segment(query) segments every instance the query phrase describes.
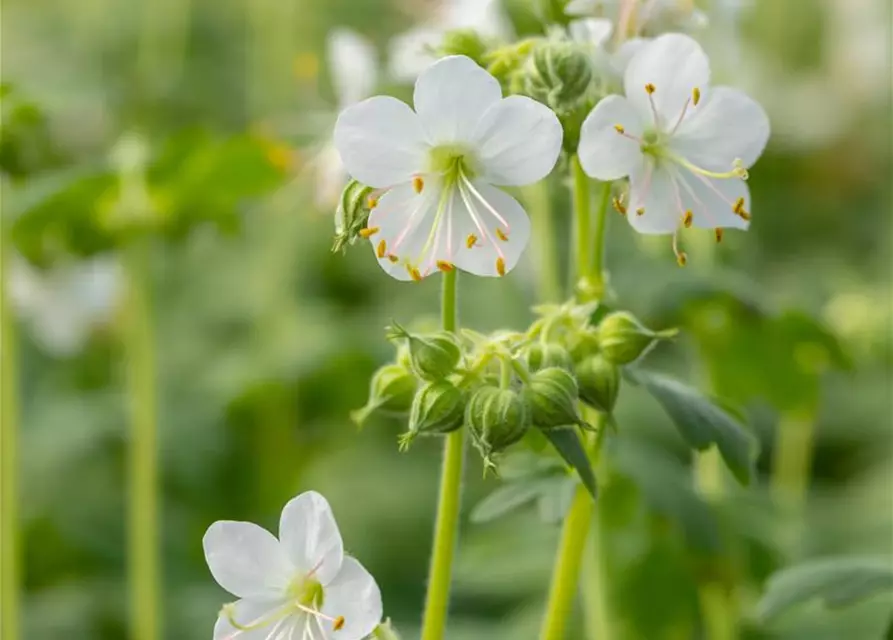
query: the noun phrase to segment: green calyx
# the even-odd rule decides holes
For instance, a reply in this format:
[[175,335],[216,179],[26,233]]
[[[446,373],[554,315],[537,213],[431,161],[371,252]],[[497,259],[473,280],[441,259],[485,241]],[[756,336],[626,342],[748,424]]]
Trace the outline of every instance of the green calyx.
[[448,189],[457,186],[462,178],[473,180],[479,173],[477,163],[471,150],[461,145],[442,145],[430,149],[428,160],[428,172],[442,176],[444,183],[444,188]]
[[442,332],[426,335],[419,335],[411,333],[401,326],[395,323],[388,330],[388,339],[395,341],[404,341],[408,346],[410,366],[419,377],[431,381],[444,379],[455,371],[461,359],[462,353],[461,348],[453,335],[448,332]]
[[674,329],[656,332],[642,325],[636,317],[629,312],[619,311],[607,315],[599,324],[597,328],[598,345],[601,352],[608,361],[618,365],[624,365],[632,363],[646,353],[658,340],[672,337],[677,333]]
[[561,367],[551,367],[535,372],[523,391],[530,406],[532,423],[538,428],[547,429],[573,425],[588,426],[580,417],[577,406],[579,392],[577,382],[573,374]]
[[364,228],[366,228],[372,205],[374,201],[373,194],[373,188],[351,179],[342,192],[341,198],[336,213],[336,232],[332,252],[344,252],[347,246],[356,242]]
[[576,378],[579,390],[579,396],[582,401],[601,412],[609,414],[612,412],[618,397],[620,386],[620,369],[600,354],[595,354],[584,359],[576,365]]
[[416,393],[410,412],[408,431],[399,437],[400,450],[406,450],[414,439],[419,435],[440,435],[448,433],[461,427],[464,419],[465,401],[465,394],[451,382],[446,380],[439,380],[427,383]]
[[531,411],[525,397],[516,391],[489,385],[477,389],[471,397],[465,410],[465,422],[471,431],[473,442],[483,457],[486,469],[495,467],[492,457],[523,438],[531,422]]
[[562,345],[555,343],[544,343],[540,342],[532,344],[527,350],[526,355],[527,364],[530,371],[534,372],[551,367],[560,367],[569,370],[573,370],[573,361],[569,352]]
[[400,364],[389,364],[382,367],[376,372],[371,380],[369,398],[365,406],[351,413],[351,418],[358,426],[362,426],[369,417],[375,413],[390,415],[403,415],[410,410],[417,386],[417,381],[414,375],[404,366]]
[[544,40],[535,47],[529,59],[525,72],[525,89],[527,94],[547,105],[560,114],[572,111],[587,95],[592,79],[592,67],[589,56],[575,42]]

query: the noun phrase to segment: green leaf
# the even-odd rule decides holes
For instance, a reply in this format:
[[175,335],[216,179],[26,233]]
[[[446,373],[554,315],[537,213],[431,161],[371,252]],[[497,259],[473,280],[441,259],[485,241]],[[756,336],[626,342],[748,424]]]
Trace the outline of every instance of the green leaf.
[[628,377],[645,387],[662,406],[670,417],[687,443],[697,450],[707,450],[713,443],[717,446],[728,467],[742,484],[749,484],[754,472],[754,462],[756,451],[756,440],[735,418],[694,389],[672,378],[641,370],[628,372]]
[[758,606],[759,616],[764,619],[770,619],[793,607],[819,597],[827,607],[843,607],[883,592],[893,592],[893,558],[886,556],[849,556],[819,559],[781,570],[769,578],[766,590]]
[[554,429],[543,430],[543,433],[563,459],[576,470],[583,484],[595,499],[597,495],[596,479],[590,461],[576,430],[571,428],[558,428]]
[[504,484],[498,488],[474,507],[470,515],[471,523],[483,523],[491,521],[503,516],[537,499],[542,491],[541,481],[534,480],[532,481],[520,481]]

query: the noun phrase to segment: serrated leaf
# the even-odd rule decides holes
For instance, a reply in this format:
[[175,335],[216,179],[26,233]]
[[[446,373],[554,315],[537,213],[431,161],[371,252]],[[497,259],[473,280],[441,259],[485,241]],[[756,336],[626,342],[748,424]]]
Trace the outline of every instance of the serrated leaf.
[[820,599],[829,607],[843,607],[883,592],[893,592],[893,558],[882,556],[849,556],[814,560],[779,571],[769,578],[764,595],[758,606],[759,616],[764,619],[772,618],[795,606],[816,598]]
[[503,516],[537,499],[542,491],[542,481],[527,481],[523,480],[502,485],[477,504],[473,509],[470,515],[471,523],[483,523],[491,521]]
[[576,430],[569,428],[558,428],[556,429],[542,430],[542,432],[565,461],[569,465],[576,470],[582,482],[594,499],[597,495],[596,479],[590,461]]
[[715,443],[730,470],[742,484],[749,484],[754,472],[754,463],[757,445],[756,440],[739,421],[696,390],[672,378],[641,370],[627,373],[632,380],[642,385],[661,405],[673,421],[682,436],[691,447],[703,451]]

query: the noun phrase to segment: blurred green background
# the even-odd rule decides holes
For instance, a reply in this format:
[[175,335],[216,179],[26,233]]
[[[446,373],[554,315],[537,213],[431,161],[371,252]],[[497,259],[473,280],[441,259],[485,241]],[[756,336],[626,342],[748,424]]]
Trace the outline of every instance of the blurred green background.
[[[463,25],[452,13],[481,13],[474,2],[447,9],[430,0],[3,0],[2,77],[13,89],[4,99],[4,288],[14,293],[19,344],[23,638],[127,638],[126,554],[128,408],[125,347],[128,285],[119,257],[138,254],[150,293],[157,374],[164,638],[207,639],[226,594],[211,580],[200,546],[205,528],[216,519],[247,519],[274,529],[283,503],[311,487],[328,496],[349,550],[369,568],[382,588],[386,611],[406,639],[417,637],[432,532],[440,449],[431,439],[400,455],[395,446],[401,423],[379,419],[359,433],[347,415],[365,402],[369,376],[391,356],[383,325],[437,317],[438,278],[415,285],[390,280],[363,246],[342,255],[331,254],[332,208],[326,207],[317,166],[338,107],[325,41],[334,28],[351,28],[372,42],[380,65],[377,89],[408,98],[411,87],[388,74],[391,38],[417,25]],[[654,327],[680,325],[684,337],[650,354],[648,361],[744,407],[762,446],[757,484],[697,494],[691,455],[656,404],[634,388],[624,388],[603,490],[609,532],[611,599],[630,639],[701,638],[698,585],[735,585],[746,638],[882,638],[891,618],[889,597],[830,612],[814,604],[766,623],[752,615],[765,580],[776,569],[805,558],[845,553],[888,555],[893,537],[891,406],[891,14],[885,0],[754,0],[734,20],[725,3],[703,3],[714,22],[701,39],[712,54],[715,81],[739,84],[765,105],[774,127],[768,150],[751,172],[754,220],[749,233],[729,233],[718,248],[709,235],[685,234],[690,266],[677,270],[667,238],[638,238],[619,215],[609,218],[608,262],[615,305],[631,309]],[[559,527],[541,522],[533,508],[492,523],[462,525],[449,639],[534,639],[542,610]],[[542,273],[535,248],[506,280],[461,278],[461,324],[481,331],[528,326]],[[815,450],[808,495],[800,509],[797,486],[773,487],[768,477],[780,437],[808,456],[813,429]],[[565,257],[570,216],[568,190],[558,169],[548,184]],[[499,485],[469,455],[466,512]],[[518,33],[534,32],[538,26],[528,0],[506,0],[505,21]],[[148,180],[128,191],[129,164],[149,165]],[[104,260],[96,272],[76,266],[99,256]],[[582,638],[582,610],[568,637]]]

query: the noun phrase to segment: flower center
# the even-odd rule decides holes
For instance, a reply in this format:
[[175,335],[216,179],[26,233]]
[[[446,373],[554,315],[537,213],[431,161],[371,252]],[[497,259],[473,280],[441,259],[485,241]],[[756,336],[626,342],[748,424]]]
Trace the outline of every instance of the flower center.
[[428,171],[433,174],[440,175],[444,181],[444,187],[449,188],[454,186],[458,183],[461,175],[468,179],[473,179],[478,175],[476,159],[470,149],[461,145],[450,144],[435,147],[430,150],[428,160]]
[[324,601],[324,591],[320,582],[311,576],[298,576],[288,587],[287,592],[288,596],[296,602],[304,607],[315,608],[321,608]]

